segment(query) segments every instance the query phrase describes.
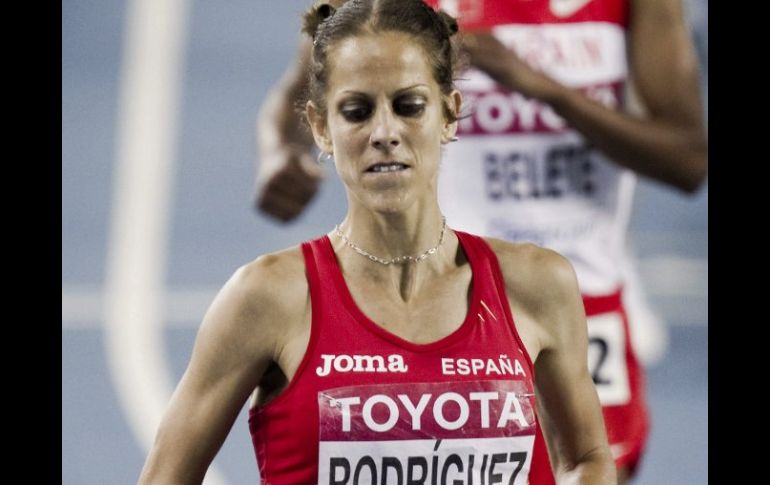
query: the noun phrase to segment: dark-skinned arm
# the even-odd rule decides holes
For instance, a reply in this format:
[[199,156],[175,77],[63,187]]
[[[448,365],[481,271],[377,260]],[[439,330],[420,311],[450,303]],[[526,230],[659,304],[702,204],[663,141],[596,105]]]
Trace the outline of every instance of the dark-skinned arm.
[[489,34],[470,34],[464,43],[474,65],[508,88],[547,103],[594,146],[621,166],[689,193],[696,191],[705,180],[708,165],[707,142],[700,96],[697,60],[680,0],[636,0],[631,2],[629,48],[631,77],[647,114],[642,117],[616,111],[590,99],[578,90],[567,87],[528,66],[513,52]]

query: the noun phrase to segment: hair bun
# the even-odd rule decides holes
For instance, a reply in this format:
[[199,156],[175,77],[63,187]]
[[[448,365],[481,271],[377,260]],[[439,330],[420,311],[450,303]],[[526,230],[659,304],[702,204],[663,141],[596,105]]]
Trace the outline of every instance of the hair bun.
[[304,32],[313,38],[315,38],[318,28],[324,21],[333,16],[336,11],[335,7],[328,3],[320,3],[309,10],[305,13],[302,32]]
[[445,25],[448,37],[455,35],[459,30],[459,28],[457,20],[442,10],[438,10],[438,14]]
[[334,14],[336,10],[333,6],[327,3],[322,3],[324,4],[319,5],[316,10],[319,16],[321,17],[321,21],[326,20]]

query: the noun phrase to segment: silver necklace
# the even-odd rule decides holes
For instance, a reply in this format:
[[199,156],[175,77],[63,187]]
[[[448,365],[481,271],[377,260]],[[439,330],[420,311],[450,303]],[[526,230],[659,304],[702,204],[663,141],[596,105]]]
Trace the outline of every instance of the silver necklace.
[[442,216],[442,227],[440,237],[437,245],[425,251],[421,254],[417,256],[401,256],[390,259],[386,259],[375,256],[354,244],[339,230],[339,225],[335,225],[335,234],[341,238],[349,247],[359,254],[366,257],[372,261],[385,265],[396,264],[410,261],[419,262],[436,253],[439,247],[442,245],[446,227],[446,218]]

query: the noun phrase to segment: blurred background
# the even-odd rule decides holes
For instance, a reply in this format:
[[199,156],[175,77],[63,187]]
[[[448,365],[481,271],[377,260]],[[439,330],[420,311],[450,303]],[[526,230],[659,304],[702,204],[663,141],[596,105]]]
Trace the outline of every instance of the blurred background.
[[[256,113],[269,87],[278,80],[297,46],[300,14],[310,1],[63,0],[62,5],[62,484],[135,484],[162,411],[189,358],[197,326],[217,290],[239,266],[259,255],[327,233],[342,217],[345,205],[342,185],[332,172],[308,210],[293,224],[282,226],[253,211]],[[631,233],[652,303],[668,323],[670,342],[666,355],[649,370],[649,395],[654,419],[649,447],[637,484],[707,484],[708,432],[707,416],[708,270],[708,185],[690,198],[644,180],[638,185]],[[257,483],[258,471],[243,409],[210,474],[210,483]],[[688,0],[688,13],[702,68],[704,107],[708,109],[708,69],[707,0]]]

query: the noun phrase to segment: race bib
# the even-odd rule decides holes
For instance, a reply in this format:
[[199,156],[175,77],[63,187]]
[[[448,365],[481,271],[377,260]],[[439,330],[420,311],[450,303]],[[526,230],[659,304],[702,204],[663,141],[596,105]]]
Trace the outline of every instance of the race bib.
[[343,387],[320,392],[318,397],[320,430],[318,483],[326,485],[359,484],[403,484],[448,485],[459,483],[526,485],[529,472],[536,428],[534,395],[522,381],[483,381],[479,382],[459,382],[391,384]]
[[631,396],[627,365],[625,355],[625,344],[626,340],[622,317],[619,313],[608,313],[587,318],[589,339],[588,352],[588,366],[595,384],[600,402],[604,406],[624,405],[630,401]]

